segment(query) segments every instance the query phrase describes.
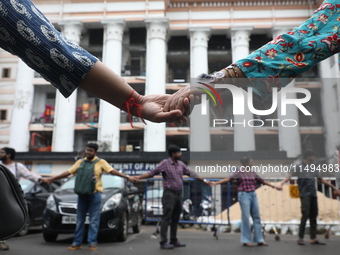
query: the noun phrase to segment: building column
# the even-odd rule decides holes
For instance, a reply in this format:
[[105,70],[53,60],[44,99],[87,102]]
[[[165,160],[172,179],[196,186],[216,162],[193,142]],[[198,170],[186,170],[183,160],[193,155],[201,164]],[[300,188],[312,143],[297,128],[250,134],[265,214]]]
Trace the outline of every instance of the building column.
[[29,145],[30,137],[29,126],[31,119],[32,113],[31,113],[33,102],[34,90],[34,86],[32,83],[34,76],[34,70],[27,66],[23,61],[19,59],[18,64],[18,71],[17,78],[15,86],[15,94],[14,103],[10,128],[9,146],[13,148],[18,152],[25,152],[29,151]]
[[[106,20],[102,22],[104,25],[104,34],[103,57],[103,63],[113,70],[116,74],[121,75],[122,59],[122,43],[125,25],[125,20]],[[120,109],[113,106],[104,100],[100,100],[99,122],[98,125],[98,141],[108,143],[110,151],[119,152],[120,132]]]
[[[254,151],[256,148],[255,143],[255,139],[254,128],[247,125],[248,121],[254,118],[247,105],[247,100],[244,99],[245,103],[244,107],[245,111],[244,115],[234,115],[234,123],[238,123],[234,125],[234,151]],[[249,38],[252,28],[248,27],[236,27],[231,30],[232,62],[234,62],[240,59],[247,57],[249,54]],[[243,90],[244,98],[247,98],[247,93]]]
[[[165,94],[166,90],[166,63],[167,41],[168,19],[164,18],[157,19],[147,19],[145,20],[147,27],[147,53],[145,94]],[[166,123],[154,123],[146,120],[147,124],[144,130],[144,151],[152,152],[153,151],[166,151]]]
[[[76,107],[77,95],[77,89],[67,98],[63,97],[60,92],[56,92],[56,101],[54,122],[54,126],[52,142],[52,152],[74,152],[74,140]],[[82,23],[79,21],[66,21],[59,24],[62,26],[62,32],[66,38],[72,41],[79,46],[81,35],[82,27]]]
[[[208,42],[210,34],[210,28],[193,28],[189,29],[190,35],[190,74],[192,79],[191,86],[194,86],[197,81],[197,77],[203,73],[208,73]],[[204,116],[201,112],[201,108],[197,104],[190,115],[190,138],[189,145],[190,151],[211,151],[210,121],[210,113],[208,110]]]
[[[320,75],[321,80],[322,84],[321,93],[321,97],[322,113],[325,129],[324,138],[325,136],[325,150],[326,158],[333,160],[333,157],[337,147],[340,145],[340,131],[338,101],[338,91],[337,82],[338,82],[336,73],[338,67],[336,62],[332,66],[332,62],[330,58],[329,58],[319,63]],[[332,160],[328,163],[334,163]]]
[[[286,151],[288,158],[295,158],[301,155],[301,139],[299,127],[299,119],[298,108],[292,104],[287,105],[286,115],[281,115],[282,110],[281,105],[281,98],[282,97],[278,96],[278,104],[277,113],[279,121],[286,119],[292,119],[297,121],[297,127],[285,127],[280,124],[278,125],[279,137],[279,151]],[[273,30],[273,39],[280,35],[290,30],[292,28],[277,28]],[[297,97],[296,93],[289,93],[286,98],[292,99],[296,99]],[[285,87],[291,88],[295,87],[295,79]]]

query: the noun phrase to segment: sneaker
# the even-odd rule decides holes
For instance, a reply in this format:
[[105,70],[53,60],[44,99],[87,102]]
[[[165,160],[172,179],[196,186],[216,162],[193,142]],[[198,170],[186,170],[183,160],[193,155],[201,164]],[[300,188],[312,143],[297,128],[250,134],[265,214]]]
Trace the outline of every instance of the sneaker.
[[186,244],[178,242],[174,243],[170,243],[175,247],[186,247]]
[[82,249],[82,246],[77,246],[79,245],[72,244],[69,248],[68,246],[68,250],[77,250]]
[[91,244],[88,249],[90,251],[94,251],[98,249],[97,245],[95,244]]
[[174,247],[174,245],[167,243],[163,243],[165,244],[161,244],[160,248],[163,249],[173,249]]
[[9,246],[7,245],[5,241],[0,241],[0,250],[9,250]]

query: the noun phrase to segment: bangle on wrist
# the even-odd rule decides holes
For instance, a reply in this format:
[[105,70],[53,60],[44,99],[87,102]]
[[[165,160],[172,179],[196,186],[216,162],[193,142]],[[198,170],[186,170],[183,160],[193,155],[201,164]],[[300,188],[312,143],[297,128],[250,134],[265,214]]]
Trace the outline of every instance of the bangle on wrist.
[[233,65],[231,66],[235,74],[235,77],[238,78],[239,76],[237,71],[235,65]]
[[231,78],[233,84],[235,84],[235,80],[230,71],[229,68],[223,68],[223,71],[224,69],[227,73],[229,77],[230,78]]

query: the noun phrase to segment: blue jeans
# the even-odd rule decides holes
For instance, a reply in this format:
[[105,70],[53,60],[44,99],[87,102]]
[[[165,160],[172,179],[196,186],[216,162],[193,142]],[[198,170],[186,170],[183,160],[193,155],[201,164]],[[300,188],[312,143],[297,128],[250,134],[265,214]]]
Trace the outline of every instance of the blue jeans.
[[254,237],[253,242],[258,243],[264,242],[262,233],[262,229],[260,216],[258,202],[257,197],[255,191],[250,192],[238,191],[238,198],[241,208],[242,213],[241,232],[241,243],[252,243],[251,234],[251,226],[249,217],[251,216],[253,220],[254,233]]
[[97,244],[97,237],[99,228],[100,218],[100,212],[101,200],[102,200],[100,191],[90,195],[78,195],[77,211],[77,215],[76,228],[74,235],[73,244],[79,246],[82,244],[84,232],[86,215],[89,213],[89,219],[90,221],[88,234],[88,238],[87,240],[89,244]]

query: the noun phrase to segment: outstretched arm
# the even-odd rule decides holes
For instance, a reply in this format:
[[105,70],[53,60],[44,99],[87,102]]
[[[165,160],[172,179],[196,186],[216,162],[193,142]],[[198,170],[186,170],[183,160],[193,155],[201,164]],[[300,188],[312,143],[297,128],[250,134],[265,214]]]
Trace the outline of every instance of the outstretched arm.
[[265,181],[262,183],[273,188],[277,189],[278,190],[282,190],[282,189],[281,185],[274,185],[266,181]]
[[213,183],[214,186],[217,185],[225,183],[230,182],[230,178],[224,178],[226,179],[222,179],[218,181]]
[[280,184],[281,188],[282,188],[284,184],[290,180],[292,176],[292,174],[289,174]]
[[[280,35],[252,53],[248,57],[239,60],[227,67],[214,74],[208,76],[207,82],[212,85],[217,82],[221,82],[235,85],[240,87],[251,86],[256,95],[264,100],[271,96],[272,88],[276,88],[279,90],[290,83],[294,78],[308,70],[321,61],[339,52],[340,48],[339,40],[340,36],[340,30],[335,29],[338,25],[338,14],[340,7],[337,0],[327,0],[315,11],[311,17],[299,26],[288,32]],[[174,94],[166,104],[164,110],[169,110],[180,109],[184,113],[185,107],[181,104],[176,103],[185,98],[190,99],[190,103],[197,103],[194,99],[196,94],[202,91],[187,87]],[[191,111],[186,110],[186,115]]]
[[135,183],[138,182],[138,178],[134,176],[129,176],[122,173],[114,169],[113,168],[110,172],[111,175],[115,175],[126,179],[130,181]]
[[51,177],[48,182],[51,183],[56,180],[59,179],[68,177],[68,176],[72,174],[68,171],[66,171],[58,175]]
[[30,67],[39,73],[56,88],[57,88],[64,97],[69,97],[77,87],[79,87],[119,108],[126,110],[126,101],[131,98],[134,98],[136,104],[129,107],[132,114],[154,122],[175,122],[180,123],[188,121],[177,108],[169,112],[163,112],[164,103],[168,100],[169,95],[150,95],[143,97],[139,97],[137,92],[132,93],[133,89],[121,78],[101,62],[94,56],[73,42],[67,39],[64,35],[57,31],[47,18],[38,10],[30,0],[21,0],[20,3],[17,1],[1,1],[1,13],[0,18],[1,30],[0,47],[19,57]]
[[[81,82],[78,86],[90,93],[110,103],[115,106],[124,110],[127,110],[125,103],[128,99],[133,99],[136,105],[130,107],[131,113],[136,116],[138,116],[138,110],[140,110],[141,116],[143,118],[155,122],[175,122],[179,124],[186,123],[188,118],[182,116],[182,111],[175,109],[169,112],[164,112],[163,109],[164,105],[170,96],[166,94],[160,94],[141,96],[136,92],[119,76],[101,62],[99,60]],[[136,106],[140,104],[140,107]]]
[[337,187],[333,185],[329,182],[322,178],[318,178],[318,181],[333,189],[333,193],[338,196],[340,196],[340,191],[338,187],[337,189]]

